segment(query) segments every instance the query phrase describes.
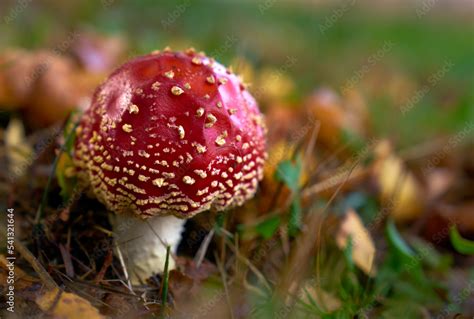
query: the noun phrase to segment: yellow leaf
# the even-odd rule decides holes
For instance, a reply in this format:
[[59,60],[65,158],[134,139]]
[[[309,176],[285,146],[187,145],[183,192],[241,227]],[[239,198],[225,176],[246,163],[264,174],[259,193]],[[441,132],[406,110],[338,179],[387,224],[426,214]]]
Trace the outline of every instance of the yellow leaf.
[[270,180],[273,180],[274,175],[277,167],[280,162],[284,160],[290,159],[294,151],[294,145],[288,143],[284,141],[279,141],[270,147],[268,153],[268,158],[266,164],[264,168],[264,176]]
[[350,209],[341,223],[339,230],[336,236],[336,242],[339,248],[344,249],[347,247],[350,235],[352,240],[352,257],[355,264],[357,266],[368,275],[373,276],[376,271],[374,264],[373,265],[376,250],[372,238],[355,211]]
[[253,83],[255,78],[255,74],[254,69],[252,65],[249,61],[242,57],[237,57],[232,60],[231,65],[238,76],[240,76],[244,83],[249,84]]
[[251,90],[257,100],[264,100],[271,101],[280,100],[287,96],[292,92],[294,88],[294,84],[291,78],[283,71],[278,69],[270,68],[264,68],[259,74],[254,85],[252,85]]
[[390,207],[389,211],[392,217],[398,222],[405,222],[413,220],[422,213],[425,201],[425,197],[421,186],[414,176],[404,165],[401,159],[393,153],[390,146],[387,141],[383,141],[376,148],[377,159],[375,163],[375,176],[380,188],[380,193],[382,202],[386,207]]
[[98,310],[90,304],[90,302],[72,293],[65,292],[55,289],[47,292],[37,299],[36,302],[41,309],[45,312],[51,313],[52,317],[56,318],[73,319],[80,319],[84,318],[91,319],[101,319],[106,318],[100,314]]

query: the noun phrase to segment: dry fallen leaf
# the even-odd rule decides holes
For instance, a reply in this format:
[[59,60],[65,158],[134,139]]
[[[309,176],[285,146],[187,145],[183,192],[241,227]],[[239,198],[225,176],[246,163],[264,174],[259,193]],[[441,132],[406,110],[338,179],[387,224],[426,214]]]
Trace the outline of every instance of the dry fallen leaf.
[[358,90],[352,89],[348,89],[350,90],[345,91],[343,95],[344,103],[346,108],[350,114],[349,117],[353,117],[355,122],[359,125],[358,130],[362,131],[369,126],[370,113],[367,104],[367,102],[362,93]]
[[387,141],[383,141],[378,144],[375,150],[376,156],[376,160],[374,164],[374,174],[380,188],[381,199],[383,204],[392,208],[390,214],[398,222],[405,222],[413,220],[420,216],[423,211],[425,204],[425,195],[421,186],[414,176],[405,166],[402,160],[392,152],[391,145]]
[[297,144],[301,138],[303,138],[312,132],[308,132],[315,123],[311,117],[311,114],[303,114],[308,116],[304,118],[299,110],[297,105],[286,103],[276,102],[268,105],[265,114],[265,122],[268,129],[267,138],[270,146],[284,139],[288,139],[293,144]]
[[[266,210],[272,202],[273,194],[278,191],[279,183],[276,182],[275,177],[277,173],[278,165],[284,161],[291,160],[295,151],[295,145],[285,141],[280,141],[269,147],[268,158],[264,170],[264,178],[262,181],[262,198],[259,202],[259,207]],[[284,205],[287,200],[288,196],[291,193],[289,188],[285,187],[281,191],[274,205]],[[300,174],[299,181],[299,185],[302,186],[308,181],[310,170],[303,170]]]
[[266,164],[264,168],[264,173],[265,179],[274,184],[274,180],[273,178],[278,165],[281,161],[290,159],[295,149],[295,145],[288,143],[284,141],[280,141],[275,144],[271,146],[268,152],[268,158]]
[[89,301],[72,293],[64,292],[56,289],[47,292],[36,299],[36,303],[43,311],[51,314],[53,318],[74,319],[80,319],[84,318],[91,319],[100,319],[104,318],[95,307],[93,307]]
[[257,100],[271,101],[280,100],[289,95],[294,88],[294,84],[291,78],[283,71],[278,69],[270,68],[264,68],[258,75],[254,84],[252,84],[250,88],[252,92]]
[[359,102],[355,104],[355,100],[345,101],[333,91],[331,89],[323,88],[317,90],[305,100],[305,109],[309,110],[316,120],[320,122],[320,127],[317,139],[330,146],[339,146],[341,142],[341,137],[346,130],[360,135],[364,135],[363,129],[366,125],[365,120],[365,114],[362,110],[364,105]]
[[453,170],[442,168],[435,168],[428,173],[426,177],[427,196],[431,201],[441,196],[452,187],[456,177]]
[[7,156],[9,161],[9,170],[14,178],[20,177],[25,173],[26,169],[31,163],[31,158],[33,151],[32,147],[28,143],[25,136],[25,132],[23,124],[20,120],[16,118],[12,118],[9,123],[4,135],[6,148],[7,152]]
[[249,61],[242,57],[238,57],[233,59],[230,65],[231,65],[235,73],[239,75],[245,84],[250,84],[254,83],[255,78],[255,74],[254,69],[252,65]]
[[375,265],[373,264],[376,251],[373,241],[368,231],[355,211],[350,209],[346,214],[342,221],[338,232],[336,235],[336,243],[340,249],[344,249],[348,246],[349,235],[352,241],[352,257],[355,264],[368,275],[372,276],[376,273]]

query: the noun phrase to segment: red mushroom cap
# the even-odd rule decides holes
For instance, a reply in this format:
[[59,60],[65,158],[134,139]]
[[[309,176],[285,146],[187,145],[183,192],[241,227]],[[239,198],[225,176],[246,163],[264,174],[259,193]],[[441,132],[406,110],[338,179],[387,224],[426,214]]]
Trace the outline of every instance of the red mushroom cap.
[[220,64],[202,54],[189,50],[185,52],[173,52],[167,50],[136,58],[121,66],[96,90],[90,108],[85,112],[77,129],[74,160],[79,170],[80,180],[90,185],[97,198],[111,210],[119,213],[131,211],[143,218],[158,215],[172,214],[182,218],[187,218],[208,209],[223,210],[243,203],[255,194],[258,182],[262,178],[265,156],[265,129],[262,116],[254,99],[246,89],[239,78]]

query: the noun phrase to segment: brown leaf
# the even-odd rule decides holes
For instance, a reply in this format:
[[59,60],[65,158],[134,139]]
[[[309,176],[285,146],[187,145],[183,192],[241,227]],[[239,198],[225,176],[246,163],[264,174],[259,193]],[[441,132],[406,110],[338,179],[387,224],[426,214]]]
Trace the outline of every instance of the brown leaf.
[[429,199],[434,199],[444,194],[453,184],[455,180],[455,175],[453,171],[449,169],[437,168],[432,170],[428,173],[426,177],[427,195]]
[[364,135],[364,128],[367,124],[365,123],[366,111],[363,111],[364,106],[361,101],[357,101],[351,96],[352,100],[347,101],[343,99],[330,89],[326,88],[322,88],[317,90],[307,98],[304,105],[305,109],[309,110],[316,120],[320,122],[320,127],[318,136],[318,140],[322,141],[325,144],[332,147],[340,145],[342,135],[346,130],[360,135]]
[[269,105],[265,113],[265,122],[268,129],[267,136],[268,144],[270,148],[279,143],[282,143],[286,141],[290,144],[298,144],[303,139],[311,134],[311,130],[316,123],[312,119],[310,114],[301,114],[298,105],[277,102]]
[[341,100],[333,91],[326,89],[320,89],[311,95],[306,102],[306,108],[310,110],[315,118],[320,121],[319,140],[330,145],[335,145],[339,143],[340,139],[339,139],[345,120],[344,115],[344,111],[341,105]]
[[205,279],[217,272],[216,266],[204,259],[202,263],[198,268],[193,259],[184,257],[179,255],[176,259],[176,265],[182,270],[184,274],[196,281],[200,281]]

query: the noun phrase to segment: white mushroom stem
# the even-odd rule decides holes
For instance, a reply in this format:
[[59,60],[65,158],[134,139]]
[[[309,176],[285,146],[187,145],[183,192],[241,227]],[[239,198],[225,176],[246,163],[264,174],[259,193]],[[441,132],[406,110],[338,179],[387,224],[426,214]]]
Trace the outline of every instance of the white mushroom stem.
[[170,245],[169,269],[175,268],[175,262],[173,256],[175,254],[181,239],[181,234],[184,228],[185,220],[171,216],[155,217],[143,220],[133,216],[122,214],[118,214],[112,221],[115,239],[115,242],[122,255],[129,278],[132,284],[138,284],[144,281],[152,275],[162,273],[164,269],[166,257],[166,247]]

